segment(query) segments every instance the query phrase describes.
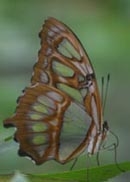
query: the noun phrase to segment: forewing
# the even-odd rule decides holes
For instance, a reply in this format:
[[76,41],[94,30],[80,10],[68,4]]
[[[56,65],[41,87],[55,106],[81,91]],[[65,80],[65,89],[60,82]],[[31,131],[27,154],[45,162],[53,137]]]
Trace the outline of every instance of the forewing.
[[40,35],[41,41],[41,48],[39,52],[38,60],[34,67],[34,72],[32,78],[32,84],[34,84],[38,82],[43,82],[41,83],[52,85],[56,87],[57,87],[57,83],[63,83],[73,87],[78,88],[81,83],[85,80],[87,74],[89,74],[93,73],[93,70],[90,62],[89,59],[82,46],[75,34],[65,25],[57,20],[53,18],[48,18],[50,19],[46,20],[42,30],[39,35]]

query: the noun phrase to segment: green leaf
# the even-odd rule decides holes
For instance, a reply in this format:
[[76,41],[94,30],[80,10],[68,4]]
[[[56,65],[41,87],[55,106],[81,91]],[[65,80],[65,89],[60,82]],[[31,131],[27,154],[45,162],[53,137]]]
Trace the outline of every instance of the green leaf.
[[[29,181],[34,182],[56,182],[54,181],[63,182],[86,182],[87,180],[87,170],[85,169],[81,169],[83,170],[72,171],[60,173],[54,174],[36,174],[32,174],[25,176],[27,177]],[[102,182],[106,181],[111,178],[115,177],[121,174],[122,172],[117,168],[115,164],[111,164],[113,165],[108,165],[99,167],[91,168],[89,170],[89,181],[92,182]],[[130,171],[130,162],[124,162],[126,163],[121,163],[119,164],[122,169],[126,171],[124,172]],[[0,182],[9,182],[13,175],[1,175],[0,178]]]

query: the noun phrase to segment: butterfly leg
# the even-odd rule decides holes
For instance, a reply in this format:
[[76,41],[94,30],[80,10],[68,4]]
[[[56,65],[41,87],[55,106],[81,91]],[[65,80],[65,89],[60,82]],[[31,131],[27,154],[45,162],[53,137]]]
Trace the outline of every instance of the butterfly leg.
[[111,148],[109,149],[108,147],[109,151],[113,150],[114,152],[114,158],[116,167],[122,172],[125,172],[125,170],[120,167],[118,162],[117,159],[117,147],[116,143],[111,144],[113,145],[113,149]]
[[100,151],[98,151],[96,155],[96,158],[97,166],[100,166]]
[[72,171],[78,160],[78,156],[74,161],[71,167],[70,166],[70,171]]
[[87,172],[86,170],[87,175],[86,179],[88,179],[85,181],[90,182],[90,155],[88,153],[87,158]]
[[[118,140],[117,143],[114,143],[110,145],[105,147],[104,145],[103,148],[104,150],[113,151],[114,151],[114,158],[116,167],[122,172],[125,172],[125,170],[120,167],[117,160],[117,154]],[[112,131],[111,133],[113,134]],[[117,137],[115,134],[114,135]]]

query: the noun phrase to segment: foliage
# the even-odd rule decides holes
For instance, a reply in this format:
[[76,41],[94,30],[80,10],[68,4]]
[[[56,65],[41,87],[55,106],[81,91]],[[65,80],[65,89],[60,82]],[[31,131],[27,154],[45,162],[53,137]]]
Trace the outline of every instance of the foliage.
[[[87,171],[86,169],[82,169],[82,170],[75,171],[71,171],[62,173],[54,174],[40,174],[42,175],[36,174],[31,174],[27,175],[27,176],[31,182],[50,182],[54,181],[63,182],[69,181],[67,182],[86,182],[87,176]],[[122,173],[117,167],[115,164],[111,164],[113,165],[109,165],[93,168],[89,169],[89,173],[88,171],[89,177],[89,181],[94,182],[103,182],[109,179],[121,174]],[[124,162],[126,163],[121,163],[119,164],[120,166],[125,172],[130,171],[130,162]],[[4,176],[0,176],[0,182],[9,182],[13,175],[2,175]]]

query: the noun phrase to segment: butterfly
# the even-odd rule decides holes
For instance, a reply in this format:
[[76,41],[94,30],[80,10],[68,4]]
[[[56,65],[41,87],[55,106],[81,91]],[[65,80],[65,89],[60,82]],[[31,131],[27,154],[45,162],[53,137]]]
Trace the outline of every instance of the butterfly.
[[28,156],[38,165],[52,159],[62,164],[66,163],[73,159],[77,158],[80,154],[86,150],[87,153],[92,154],[98,152],[102,143],[105,139],[109,130],[107,122],[103,122],[102,106],[95,74],[93,67],[87,54],[79,40],[69,27],[54,18],[47,18],[39,35],[41,39],[41,48],[38,54],[38,60],[34,66],[33,73],[30,86],[29,86],[23,90],[23,94],[18,98],[17,103],[16,111],[14,115],[4,121],[4,127],[15,127],[16,130],[14,138],[19,144],[19,150],[18,152],[20,156]]

